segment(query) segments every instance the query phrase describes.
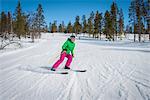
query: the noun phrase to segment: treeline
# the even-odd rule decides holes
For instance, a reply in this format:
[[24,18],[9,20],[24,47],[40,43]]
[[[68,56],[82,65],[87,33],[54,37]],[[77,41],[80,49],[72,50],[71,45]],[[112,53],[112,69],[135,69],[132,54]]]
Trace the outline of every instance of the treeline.
[[141,35],[144,34],[149,34],[149,41],[150,39],[150,0],[132,0],[130,4],[129,11],[129,19],[130,17],[129,25],[127,27],[128,32],[133,33],[134,33],[134,42],[136,39],[136,34],[138,34],[138,39],[140,43],[141,39]]
[[56,32],[75,33],[77,34],[82,33],[86,33],[93,37],[94,38],[99,38],[101,39],[102,34],[109,40],[115,41],[118,37],[120,38],[126,34],[134,34],[134,41],[136,41],[136,37],[138,34],[138,41],[141,42],[141,37],[145,35],[149,34],[149,41],[150,39],[150,12],[149,14],[150,8],[150,0],[131,0],[131,2],[129,8],[129,23],[125,28],[124,21],[124,16],[123,12],[121,8],[118,8],[117,4],[114,1],[110,7],[110,10],[107,10],[104,14],[98,11],[94,12],[93,11],[90,13],[90,17],[88,19],[84,14],[81,19],[80,16],[76,16],[75,21],[73,24],[71,21],[65,26],[63,21],[57,28],[57,21],[54,21],[54,23],[50,23],[49,26],[50,32]]
[[84,14],[81,19],[80,16],[76,16],[75,21],[73,24],[71,21],[65,27],[64,22],[61,22],[63,23],[57,26],[57,21],[54,21],[54,23],[50,23],[49,26],[50,32],[59,32],[72,33],[76,33],[76,35],[80,33],[86,33],[93,37],[94,38],[100,38],[101,40],[101,36],[102,34],[106,36],[107,39],[112,40],[116,40],[118,36],[124,35],[124,21],[123,12],[121,8],[120,10],[115,2],[113,2],[110,8],[110,11],[107,10],[104,15],[100,12],[99,11],[93,12],[93,10],[90,14],[90,16],[88,19]]
[[14,14],[9,13],[11,12],[5,13],[7,12],[1,12],[0,23],[0,36],[2,37],[7,34],[13,34],[13,36],[16,35],[20,40],[22,36],[23,37],[30,37],[32,38],[32,42],[34,42],[34,38],[40,38],[41,36],[41,32],[47,31],[48,29],[45,23],[44,18],[44,14],[43,16],[44,10],[43,12],[42,6],[43,5],[39,4],[36,11],[35,12],[27,13],[23,12],[22,10],[20,1],[19,0]]
[[20,40],[22,36],[23,37],[31,37],[33,42],[34,42],[34,38],[40,38],[41,36],[41,32],[49,32],[53,33],[57,32],[68,33],[76,33],[76,35],[82,33],[88,34],[90,36],[88,37],[99,38],[101,39],[102,35],[106,37],[109,41],[114,41],[123,36],[127,33],[133,33],[134,35],[134,42],[136,39],[136,34],[138,34],[138,39],[140,43],[141,39],[142,34],[149,34],[149,41],[150,39],[150,17],[149,13],[150,7],[150,1],[148,0],[131,0],[131,3],[129,9],[129,16],[130,20],[128,25],[127,25],[125,29],[124,20],[124,16],[123,12],[121,8],[118,8],[117,4],[113,1],[110,7],[110,10],[108,10],[104,13],[98,11],[94,12],[93,11],[91,12],[89,17],[84,16],[86,15],[80,16],[76,16],[75,21],[71,22],[71,20],[66,26],[63,20],[61,24],[57,25],[57,21],[51,22],[47,26],[44,20],[44,12],[41,4],[39,4],[36,11],[34,12],[26,13],[28,12],[23,12],[21,6],[20,2],[19,0],[14,15],[9,12],[1,12],[0,23],[0,36],[7,33],[15,34]]

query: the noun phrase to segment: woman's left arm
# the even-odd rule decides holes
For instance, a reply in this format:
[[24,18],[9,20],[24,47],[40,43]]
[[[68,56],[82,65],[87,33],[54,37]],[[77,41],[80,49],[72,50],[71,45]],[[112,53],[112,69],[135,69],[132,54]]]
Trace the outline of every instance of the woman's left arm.
[[73,48],[71,51],[72,56],[74,57],[74,52],[75,44]]

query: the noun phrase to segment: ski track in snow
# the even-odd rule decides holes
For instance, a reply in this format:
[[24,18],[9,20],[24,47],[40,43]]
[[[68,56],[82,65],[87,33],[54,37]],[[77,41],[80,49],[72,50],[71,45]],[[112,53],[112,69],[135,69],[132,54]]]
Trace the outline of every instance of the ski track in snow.
[[[63,43],[69,35],[56,35],[52,36],[46,35],[45,41],[38,44],[38,45],[25,49],[21,51],[8,54],[7,53],[0,56],[0,100],[150,100],[150,73],[149,75],[150,70],[149,65],[150,67],[150,62],[147,61],[150,56],[150,52],[142,52],[131,50],[126,49],[121,51],[119,46],[114,49],[113,46],[107,46],[105,47],[98,44],[84,43],[85,41],[90,42],[89,40],[76,40],[75,57],[71,65],[72,69],[86,69],[88,72],[81,73],[69,71],[69,74],[65,75],[56,74],[52,74],[47,70],[41,67],[51,67],[54,62],[58,59],[62,43]],[[63,68],[65,62],[62,63],[59,68]],[[120,50],[115,50],[118,48]],[[124,49],[123,46],[121,49]],[[145,49],[148,50],[148,48]]]

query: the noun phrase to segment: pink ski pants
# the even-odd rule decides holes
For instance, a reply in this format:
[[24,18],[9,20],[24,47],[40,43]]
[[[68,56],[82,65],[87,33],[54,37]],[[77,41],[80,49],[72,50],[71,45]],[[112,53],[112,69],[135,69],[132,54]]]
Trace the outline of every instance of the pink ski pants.
[[65,66],[68,67],[69,67],[72,61],[72,55],[66,53],[66,52],[62,52],[64,53],[61,53],[59,60],[53,65],[53,69],[54,67],[55,69],[63,62],[65,57],[69,58],[68,59]]

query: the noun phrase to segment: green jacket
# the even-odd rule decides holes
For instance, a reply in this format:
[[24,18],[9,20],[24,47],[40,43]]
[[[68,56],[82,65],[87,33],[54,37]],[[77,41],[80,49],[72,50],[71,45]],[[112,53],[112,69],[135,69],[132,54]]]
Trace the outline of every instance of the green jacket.
[[68,40],[64,43],[62,47],[62,51],[66,51],[67,54],[70,54],[70,51],[72,55],[74,55],[74,51],[75,43],[71,41],[72,40],[68,38]]

